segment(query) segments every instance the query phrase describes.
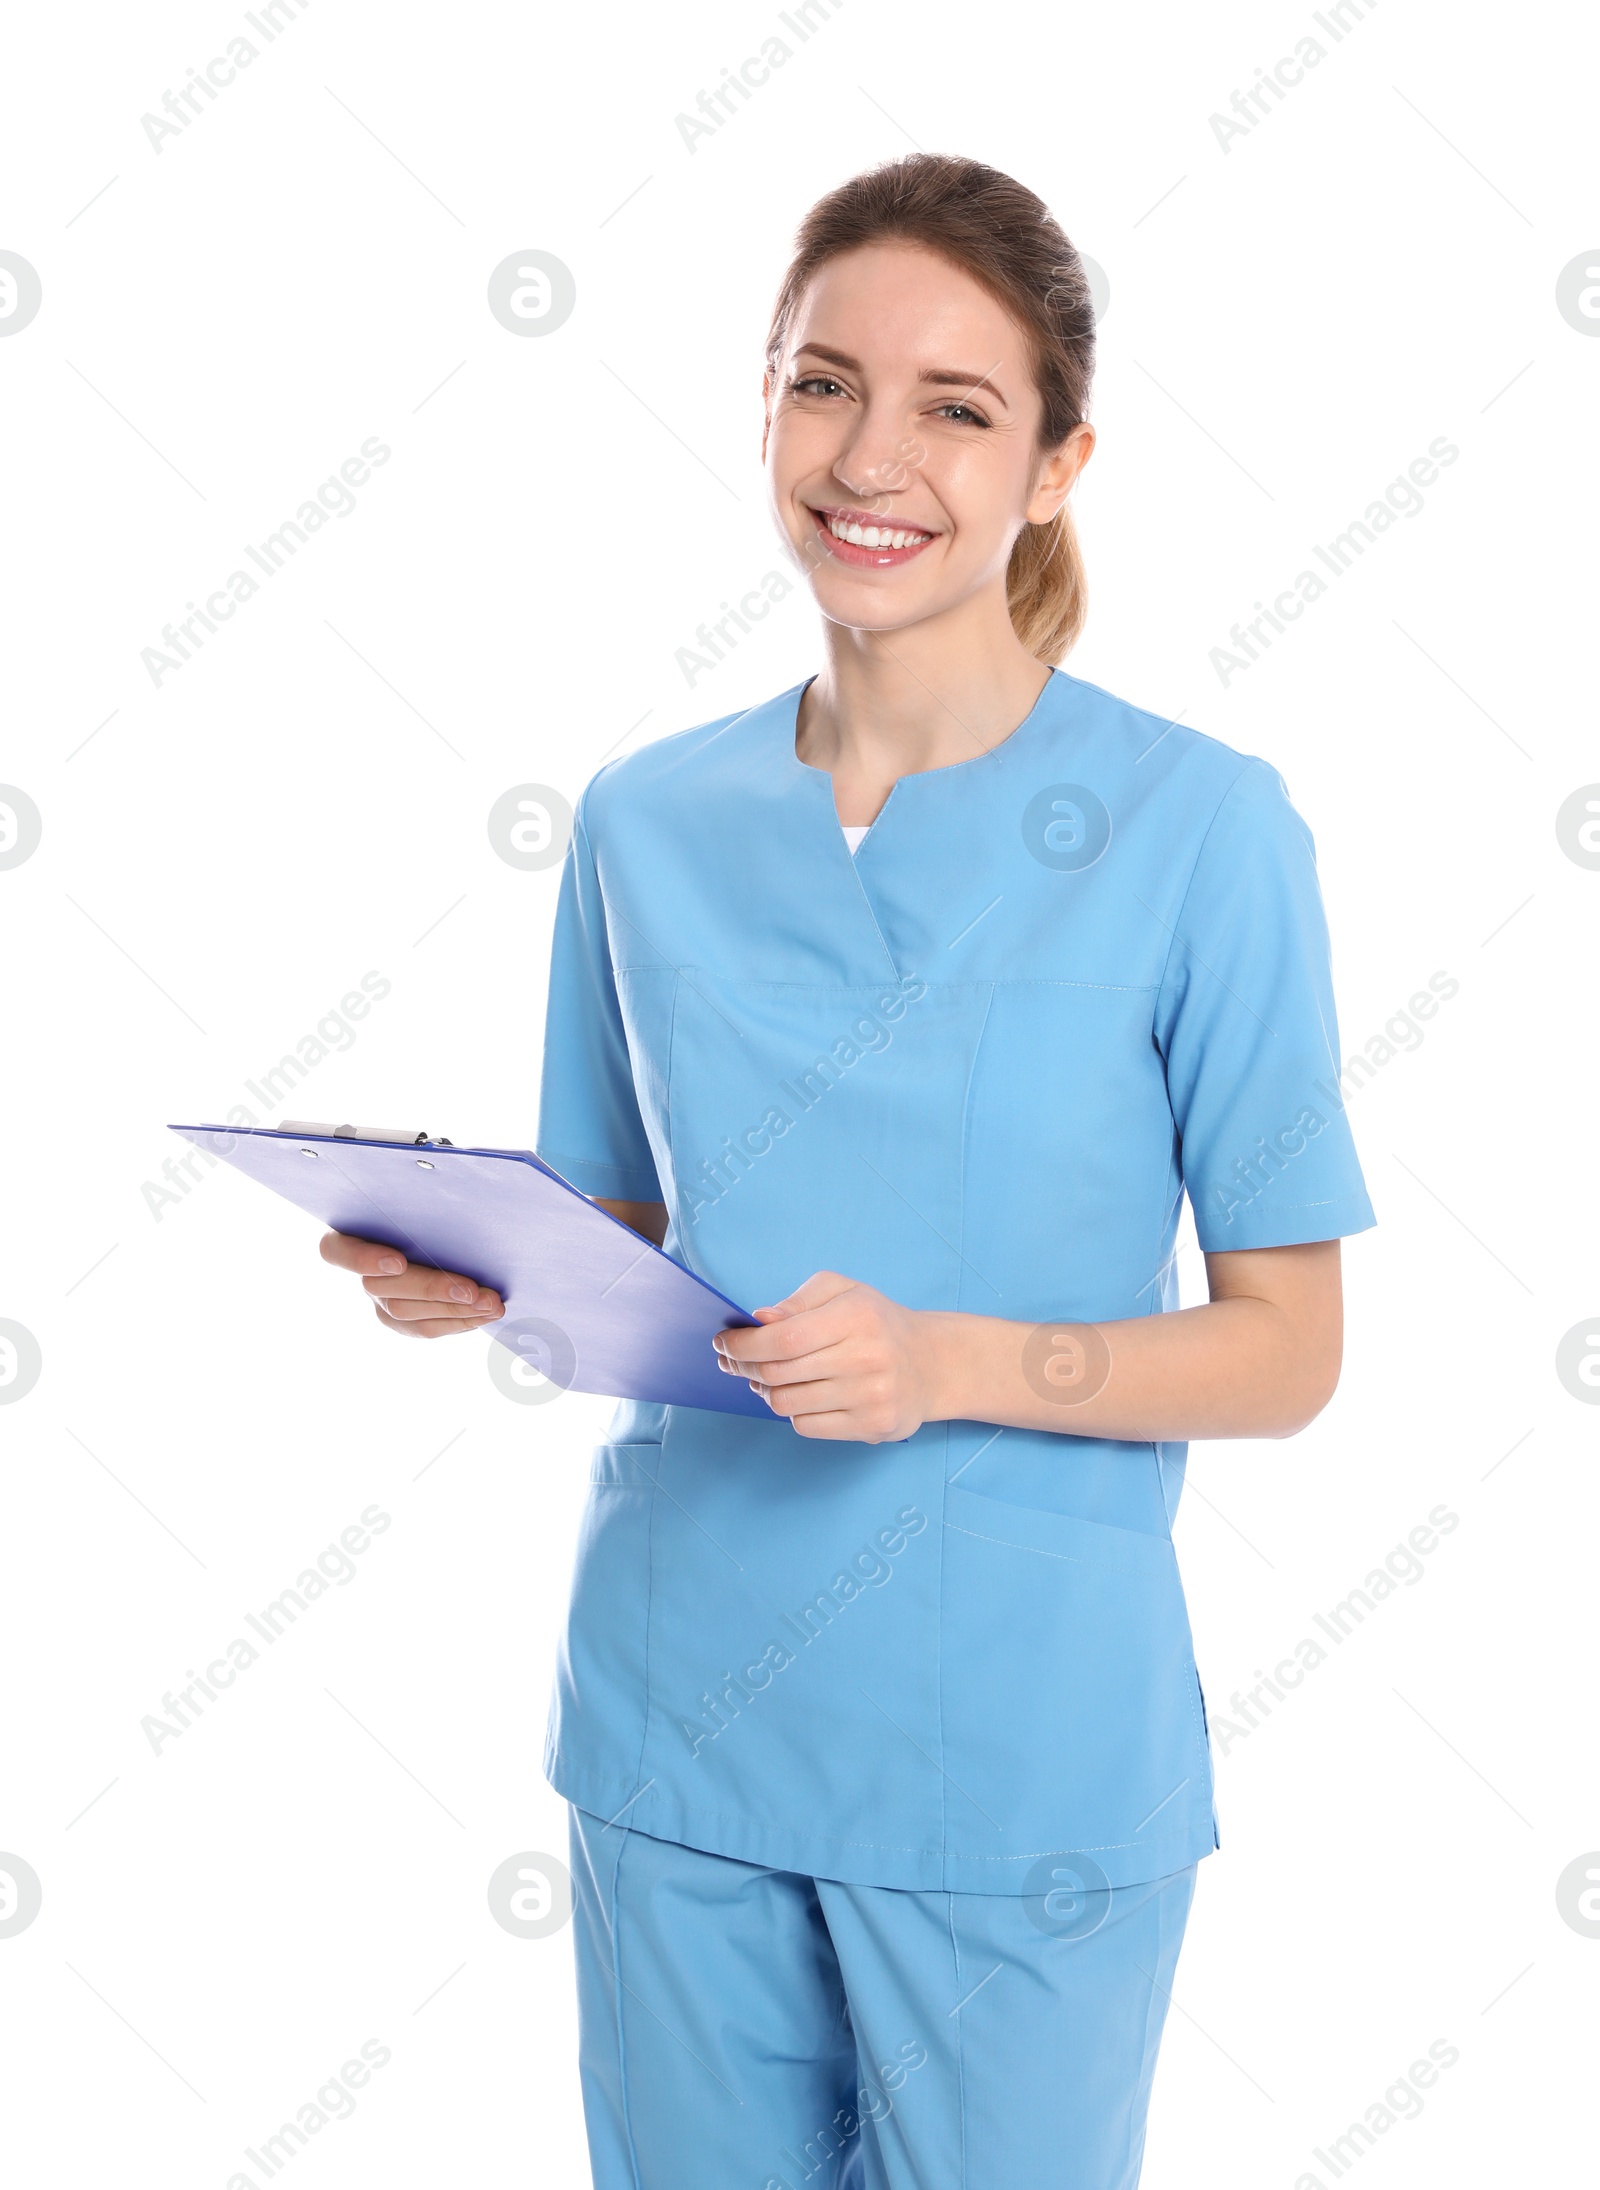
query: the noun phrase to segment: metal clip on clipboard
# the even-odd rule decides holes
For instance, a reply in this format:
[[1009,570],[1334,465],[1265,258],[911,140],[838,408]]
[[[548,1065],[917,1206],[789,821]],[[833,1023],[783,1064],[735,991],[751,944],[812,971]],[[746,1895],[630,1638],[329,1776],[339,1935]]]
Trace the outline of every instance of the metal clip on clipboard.
[[446,1137],[435,1140],[422,1130],[287,1120],[279,1123],[275,1130],[284,1136],[317,1137],[380,1143],[399,1143],[417,1146],[434,1145],[448,1148],[454,1144]]

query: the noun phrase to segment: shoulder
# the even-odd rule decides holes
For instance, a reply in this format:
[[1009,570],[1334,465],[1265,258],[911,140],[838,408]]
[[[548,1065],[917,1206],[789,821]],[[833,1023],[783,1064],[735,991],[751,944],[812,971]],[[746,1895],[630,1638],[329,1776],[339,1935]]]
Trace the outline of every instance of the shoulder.
[[1218,829],[1270,836],[1286,831],[1310,839],[1304,822],[1294,809],[1283,777],[1271,762],[1235,748],[1213,736],[1058,670],[1054,728],[1065,760],[1069,748],[1088,753],[1131,810],[1158,824],[1173,845],[1187,837],[1196,850]]
[[774,727],[786,707],[792,707],[798,688],[792,687],[766,701],[656,739],[602,767],[589,782],[577,803],[580,822],[591,833],[626,827],[635,820],[661,820],[678,810],[689,811],[713,796],[724,796],[735,780],[770,756]]

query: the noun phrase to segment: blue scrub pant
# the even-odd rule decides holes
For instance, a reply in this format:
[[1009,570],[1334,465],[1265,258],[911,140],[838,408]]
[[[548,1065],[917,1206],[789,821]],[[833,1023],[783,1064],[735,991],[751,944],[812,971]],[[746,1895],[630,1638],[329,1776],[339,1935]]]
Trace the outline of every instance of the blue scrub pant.
[[771,1869],[654,1838],[573,1809],[571,1839],[582,2080],[595,2190],[1132,2190],[1139,2177],[1152,2075],[1196,1868],[1116,1891],[1088,1936],[1054,1936],[1034,1922],[1022,1897],[863,1887]]

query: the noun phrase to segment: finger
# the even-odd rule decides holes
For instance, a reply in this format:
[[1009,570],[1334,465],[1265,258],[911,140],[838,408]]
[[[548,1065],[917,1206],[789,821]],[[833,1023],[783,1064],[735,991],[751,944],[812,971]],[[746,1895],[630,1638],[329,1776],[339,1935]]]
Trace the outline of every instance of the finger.
[[725,1373],[745,1377],[753,1383],[781,1389],[800,1384],[838,1377],[844,1364],[838,1346],[830,1346],[791,1359],[775,1358],[757,1361],[721,1362]]
[[330,1231],[321,1238],[319,1249],[322,1258],[333,1266],[366,1274],[397,1274],[407,1267],[406,1257],[399,1251],[374,1241]]
[[492,1307],[498,1312],[501,1304],[499,1296],[492,1288],[480,1287],[472,1280],[460,1274],[411,1265],[398,1277],[377,1276],[362,1278],[363,1288],[374,1298],[434,1302],[444,1313],[454,1313],[459,1307],[472,1311],[482,1307]]
[[808,1438],[845,1441],[868,1442],[877,1441],[863,1438],[860,1426],[855,1417],[847,1411],[840,1411],[803,1415],[792,1419],[791,1426],[796,1434]]
[[850,1394],[842,1387],[836,1385],[822,1392],[816,1404],[796,1405],[795,1395],[756,1387],[776,1416],[789,1421],[796,1433],[803,1436],[871,1442],[865,1435],[860,1407],[852,1404]]
[[408,1320],[392,1316],[381,1303],[374,1302],[375,1312],[381,1323],[403,1335],[420,1338],[437,1338],[480,1328],[487,1318],[470,1319],[429,1317],[419,1320]]
[[505,1312],[498,1302],[491,1305],[481,1301],[468,1305],[421,1296],[388,1295],[380,1293],[374,1296],[375,1305],[381,1305],[395,1320],[411,1324],[424,1321],[447,1321],[454,1325],[473,1325],[499,1320]]
[[839,1296],[825,1304],[785,1316],[781,1321],[752,1328],[730,1329],[717,1334],[714,1343],[720,1351],[740,1365],[761,1360],[778,1361],[792,1359],[840,1341],[851,1329],[851,1309]]

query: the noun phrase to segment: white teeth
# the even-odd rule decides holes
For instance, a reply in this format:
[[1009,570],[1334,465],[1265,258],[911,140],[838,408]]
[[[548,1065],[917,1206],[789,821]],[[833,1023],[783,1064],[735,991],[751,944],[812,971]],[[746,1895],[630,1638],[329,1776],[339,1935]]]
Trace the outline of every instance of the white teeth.
[[830,532],[843,541],[868,548],[898,550],[913,544],[921,544],[931,536],[923,532],[860,524],[830,516],[827,521]]

